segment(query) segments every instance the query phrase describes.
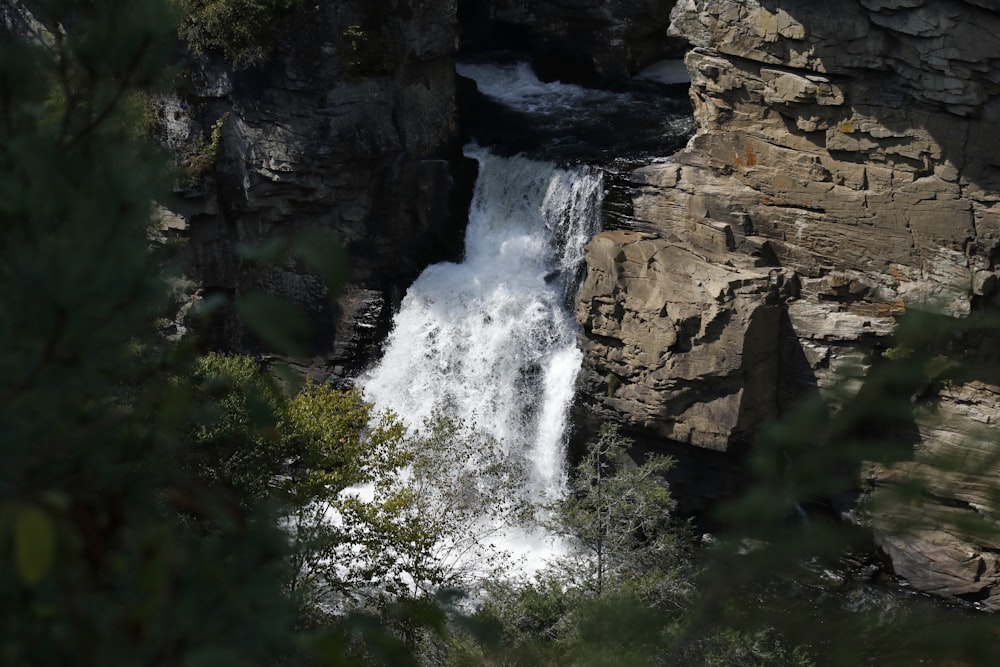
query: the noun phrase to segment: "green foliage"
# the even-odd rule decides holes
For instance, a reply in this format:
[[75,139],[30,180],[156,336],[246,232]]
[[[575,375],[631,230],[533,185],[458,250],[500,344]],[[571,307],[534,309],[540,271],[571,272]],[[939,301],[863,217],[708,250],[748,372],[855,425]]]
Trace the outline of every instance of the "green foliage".
[[673,463],[666,457],[650,457],[641,465],[631,464],[625,455],[631,442],[620,434],[616,425],[605,424],[575,471],[570,494],[550,507],[549,528],[571,540],[571,550],[530,581],[504,579],[487,582],[475,619],[502,632],[500,643],[483,642],[459,631],[448,636],[441,663],[449,665],[579,665],[583,666],[724,665],[756,665],[808,667],[814,664],[801,647],[791,648],[770,629],[740,630],[721,618],[701,624],[699,599],[694,590],[696,552],[685,523],[672,517],[674,505],[663,477]]
[[[281,393],[252,358],[212,353],[196,360],[192,369],[193,419],[188,429],[193,446],[181,462],[200,479],[250,511],[263,505],[278,506],[290,549],[283,559],[284,589],[296,606],[297,625],[304,628],[323,628],[326,638],[348,654],[389,655],[393,665],[415,655],[411,636],[443,631],[436,617],[446,608],[430,597],[443,586],[463,580],[462,564],[454,558],[456,548],[464,552],[481,549],[484,559],[496,556],[481,545],[481,518],[514,512],[506,494],[517,480],[498,451],[456,422],[441,418],[428,425],[424,433],[410,433],[393,413],[377,413],[358,391],[343,391],[308,381],[290,398]],[[484,466],[482,479],[467,475],[456,484],[455,463],[468,469],[473,464]],[[361,645],[341,634],[365,636]]]
[[448,585],[469,584],[503,559],[486,540],[497,527],[526,521],[525,505],[516,494],[523,472],[506,461],[498,444],[451,419],[439,417],[412,434],[393,413],[376,413],[358,391],[342,391],[308,381],[290,398],[282,394],[251,358],[212,353],[196,360],[190,373],[191,404],[186,432],[192,446],[181,451],[180,466],[248,512],[264,504],[278,507],[289,538],[285,587],[298,606],[299,622],[308,626],[337,622],[338,614],[359,606],[378,610],[394,600],[418,599]]
[[[99,3],[30,2],[38,28],[34,40],[0,39],[0,383],[0,617],[0,664],[176,665],[222,655],[244,664],[294,652],[291,607],[282,593],[284,539],[267,513],[237,508],[174,462],[183,459],[193,391],[172,372],[187,353],[155,343],[154,321],[168,298],[157,260],[146,239],[152,203],[169,189],[165,161],[137,132],[130,101],[154,91],[170,45],[175,18],[165,3],[106,0]],[[207,532],[182,520],[195,515]]]
[[[78,31],[62,36],[46,49],[5,38],[0,44],[0,86],[5,100],[0,109],[0,234],[0,286],[2,290],[0,372],[5,384],[0,390],[1,469],[15,481],[15,489],[29,487],[49,477],[44,465],[21,449],[43,441],[56,448],[74,445],[81,425],[107,417],[108,407],[103,401],[132,370],[127,342],[149,331],[149,317],[163,300],[155,263],[146,248],[146,225],[151,197],[162,193],[162,164],[148,148],[131,140],[121,103],[135,87],[151,85],[159,65],[155,46],[157,34],[169,20],[155,2],[140,7],[122,2],[113,21],[105,17],[83,22]],[[61,13],[37,15],[50,36],[60,31]],[[118,25],[130,26],[129,36],[117,34]]]
[[[352,532],[360,532],[387,548],[392,538],[376,528],[374,535],[367,531],[369,524],[359,525],[360,518],[342,513],[342,505],[354,502],[343,494],[348,488],[366,485],[397,474],[410,459],[403,448],[405,428],[393,414],[374,415],[371,404],[365,403],[358,391],[342,392],[326,386],[309,383],[289,402],[281,422],[290,473],[283,490],[290,500],[288,522],[294,545],[289,587],[309,614],[324,606],[340,605],[344,598],[353,596],[357,585],[370,586],[372,581],[387,575],[392,565],[364,567],[363,574],[356,574],[361,562],[355,559],[347,535]],[[398,498],[387,498],[379,510],[391,514],[404,509]],[[352,569],[351,562],[359,564]]]
[[193,413],[189,437],[194,447],[184,449],[181,463],[207,482],[220,485],[233,495],[242,506],[250,508],[271,498],[278,477],[285,469],[285,447],[275,427],[278,416],[284,409],[285,398],[252,358],[211,353],[196,360],[191,375],[195,409]]
[[466,647],[465,664],[503,665],[619,665],[640,666],[661,664],[670,641],[661,612],[648,606],[633,595],[624,591],[593,597],[550,580],[519,586],[493,586],[490,599],[479,613],[499,624],[504,629],[503,642],[493,649],[480,650],[477,664]]
[[300,4],[302,0],[175,0],[185,14],[178,31],[194,52],[219,51],[236,67],[243,68],[258,64],[266,58],[273,48],[281,18],[294,7]]
[[498,643],[453,629],[448,638],[443,663],[451,666],[494,665],[499,666],[576,665],[589,667],[625,665],[639,667],[668,665],[677,667],[746,665],[776,667],[813,667],[816,663],[802,646],[791,647],[773,629],[741,630],[729,627],[720,621],[703,626],[696,624],[695,605],[679,611],[655,608],[626,586],[594,598],[549,575],[529,583],[497,582],[489,586],[486,600],[474,616],[482,625],[499,627],[502,634]]
[[578,549],[566,573],[576,586],[599,595],[627,583],[636,592],[649,597],[652,605],[662,605],[671,599],[685,594],[689,573],[685,572],[690,554],[683,524],[671,516],[675,505],[663,476],[674,464],[670,458],[658,455],[651,456],[641,465],[623,465],[631,441],[620,435],[617,425],[605,424],[601,428],[598,438],[588,445],[585,456],[576,469],[569,494],[552,506],[550,529],[571,539]]
[[568,552],[531,581],[495,580],[486,585],[484,600],[477,617],[502,629],[503,643],[490,649],[460,636],[451,641],[448,664],[561,665],[655,665],[669,645],[666,627],[691,592],[688,542],[683,525],[671,516],[674,505],[662,476],[673,463],[665,457],[652,457],[640,466],[624,465],[629,440],[620,435],[615,425],[605,424],[575,471],[569,494],[548,507],[547,528],[568,539]]
[[216,167],[222,136],[222,130],[230,115],[228,111],[213,123],[209,138],[197,137],[184,151],[181,160],[181,166],[185,180],[189,185],[197,183],[211,173]]
[[[0,354],[0,375],[5,381],[0,394],[0,433],[14,442],[60,442],[53,432],[74,433],[80,419],[89,419],[106,408],[81,398],[100,399],[130,368],[126,343],[135,335],[149,330],[149,316],[163,300],[155,263],[146,248],[146,226],[151,198],[163,192],[163,163],[148,146],[133,142],[122,102],[138,87],[152,85],[159,67],[157,37],[170,22],[162,7],[155,3],[113,3],[114,20],[81,20],[81,29],[60,37],[48,49],[5,38],[1,46],[0,87],[5,98],[0,113],[0,250],[5,258],[0,268],[0,286],[4,291],[0,333],[5,345]],[[63,2],[42,5],[53,12],[37,15],[50,36],[61,32]],[[11,468],[10,460],[4,469],[16,478],[23,471],[29,484],[35,473]],[[50,392],[49,400],[36,400],[35,389]],[[45,416],[61,414],[60,427]],[[125,36],[117,31],[122,24],[131,27]],[[19,456],[9,447],[3,448],[10,458]]]
[[194,447],[182,462],[205,482],[218,487],[248,509],[267,501],[280,505],[291,541],[287,589],[293,593],[305,623],[330,622],[330,616],[321,609],[346,610],[358,605],[379,608],[389,601],[430,594],[444,586],[469,583],[503,561],[486,539],[500,527],[524,522],[529,517],[517,491],[524,472],[506,461],[500,446],[457,421],[440,416],[412,434],[393,413],[376,413],[358,391],[341,391],[309,381],[290,399],[281,394],[251,358],[213,354],[197,359],[192,374],[196,418],[189,428]]
[[[385,601],[430,594],[442,587],[474,584],[475,578],[493,572],[505,558],[487,540],[501,526],[515,525],[526,520],[526,507],[517,494],[522,472],[507,461],[498,445],[459,422],[439,416],[417,433],[408,433],[392,413],[373,416],[361,398],[369,427],[357,432],[357,450],[353,450],[348,436],[348,451],[357,451],[342,467],[319,473],[301,482],[319,490],[290,517],[291,529],[301,547],[295,566],[294,588],[315,605],[380,607]],[[327,421],[331,413],[323,411],[320,420]]]
[[288,403],[282,423],[286,454],[295,473],[288,487],[289,493],[298,495],[300,504],[312,499],[338,493],[348,487],[372,482],[399,469],[410,460],[401,449],[406,429],[391,412],[376,416],[372,405],[365,402],[360,391],[339,391],[328,386],[308,382]]

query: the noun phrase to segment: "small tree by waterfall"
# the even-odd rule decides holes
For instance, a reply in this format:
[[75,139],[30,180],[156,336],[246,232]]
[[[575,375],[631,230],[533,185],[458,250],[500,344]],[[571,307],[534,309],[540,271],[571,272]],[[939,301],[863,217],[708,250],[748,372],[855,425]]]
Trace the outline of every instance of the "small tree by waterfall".
[[[525,474],[518,464],[509,460],[497,442],[454,418],[438,413],[418,430],[407,430],[392,412],[372,413],[372,405],[359,403],[355,410],[363,409],[371,420],[367,428],[346,434],[363,442],[353,482],[332,484],[311,493],[308,502],[296,504],[287,524],[297,547],[292,582],[310,613],[379,606],[402,598],[429,595],[444,587],[470,587],[479,579],[506,568],[508,555],[494,543],[496,534],[505,527],[529,521],[532,507],[518,493]],[[292,399],[292,417],[301,421],[302,403],[323,422],[334,423],[343,400],[335,389],[313,386],[308,394]],[[331,409],[316,411],[308,408],[319,401]],[[344,438],[339,430],[333,437]]]
[[453,417],[438,412],[416,429],[408,429],[392,411],[378,411],[357,391],[343,391],[308,381],[291,397],[281,392],[254,360],[247,357],[211,353],[197,360],[192,371],[192,388],[205,409],[194,412],[187,428],[196,454],[180,463],[205,483],[222,489],[233,504],[274,503],[280,510],[289,545],[285,588],[297,601],[302,623],[313,624],[352,608],[376,608],[400,599],[431,595],[443,587],[473,587],[478,579],[508,568],[507,554],[495,545],[497,533],[505,527],[530,521],[531,506],[519,493],[525,474],[519,462],[509,460],[500,443]]
[[599,597],[626,585],[656,606],[690,593],[689,542],[685,537],[686,525],[672,515],[676,504],[663,477],[675,462],[669,456],[653,455],[640,465],[632,465],[625,454],[633,441],[621,435],[616,424],[605,423],[601,428],[598,437],[588,445],[584,459],[576,466],[569,494],[551,505],[550,530],[567,537],[574,550],[555,566],[573,586]]

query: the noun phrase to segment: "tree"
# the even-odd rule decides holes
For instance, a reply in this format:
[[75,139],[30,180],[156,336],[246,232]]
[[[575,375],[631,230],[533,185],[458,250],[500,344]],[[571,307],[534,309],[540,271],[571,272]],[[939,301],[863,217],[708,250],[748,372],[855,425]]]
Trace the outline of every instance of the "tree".
[[280,416],[287,411],[287,398],[252,357],[211,353],[195,359],[190,374],[190,382],[193,393],[192,409],[187,418],[191,421],[186,434],[192,446],[181,451],[178,465],[187,468],[206,483],[218,486],[220,491],[230,494],[241,507],[250,508],[273,499],[291,452],[277,427]]
[[[406,429],[392,413],[376,414],[372,405],[364,402],[360,391],[337,391],[329,386],[308,383],[289,401],[281,422],[285,447],[291,456],[281,491],[288,502],[285,520],[294,544],[289,587],[315,618],[322,618],[325,610],[341,613],[351,605],[345,603],[363,595],[358,586],[371,586],[372,579],[388,579],[392,564],[370,565],[360,574],[354,545],[348,541],[350,532],[357,532],[381,541],[386,548],[392,539],[383,533],[356,525],[355,517],[345,516],[341,508],[350,496],[347,490],[373,484],[377,480],[397,474],[411,459],[403,446]],[[383,498],[379,510],[389,513],[405,511],[408,501],[404,495]]]
[[662,475],[674,464],[668,457],[652,456],[640,465],[630,464],[625,453],[631,441],[620,435],[617,425],[605,423],[574,470],[568,495],[548,505],[544,522],[548,530],[565,538],[567,551],[531,580],[493,580],[486,585],[486,597],[477,615],[501,627],[504,642],[492,651],[459,636],[450,647],[453,664],[517,664],[654,665],[669,648],[669,628],[693,591],[690,541],[683,522],[673,516],[674,503]]
[[291,608],[282,592],[284,540],[266,509],[235,506],[186,470],[173,466],[190,444],[183,429],[193,411],[191,387],[176,378],[191,356],[187,347],[164,345],[156,338],[155,321],[168,296],[158,259],[147,238],[152,202],[170,187],[164,157],[135,133],[128,102],[135,94],[156,92],[176,18],[164,2],[38,0],[4,5],[4,16],[18,33],[0,35],[0,446],[0,623],[4,627],[0,661],[6,664],[96,664],[105,665],[248,664],[295,653]]
[[568,538],[575,553],[562,568],[577,586],[599,596],[626,585],[648,597],[651,604],[658,605],[684,597],[690,590],[690,540],[685,531],[685,524],[673,515],[675,505],[664,477],[673,465],[673,459],[653,454],[642,465],[626,465],[627,450],[633,442],[621,435],[616,424],[606,423],[601,426],[597,439],[588,444],[584,457],[575,469],[569,493],[550,507],[549,529]]
[[502,642],[488,646],[459,632],[450,637],[445,652],[448,665],[636,665],[766,665],[776,667],[810,667],[813,663],[800,647],[791,648],[772,629],[743,630],[720,623],[707,624],[689,638],[700,605],[695,589],[697,548],[691,538],[687,523],[672,515],[675,505],[663,476],[674,463],[667,457],[653,455],[637,466],[626,457],[631,441],[621,435],[616,424],[604,424],[574,471],[569,494],[549,507],[548,528],[568,539],[568,553],[530,581],[504,580],[490,582],[476,617],[501,629]]
[[179,34],[196,54],[211,50],[219,51],[237,67],[243,68],[262,63],[272,51],[277,34],[277,26],[281,18],[297,5],[301,4],[302,0],[174,0],[182,9],[184,14],[179,27]]
[[[527,506],[517,493],[522,477],[519,469],[505,459],[497,443],[455,420],[438,415],[417,432],[409,432],[393,413],[375,414],[355,391],[348,396],[367,417],[361,429],[356,431],[359,447],[353,450],[351,474],[332,483],[310,471],[312,492],[298,500],[288,521],[301,549],[297,551],[295,586],[308,592],[316,607],[339,611],[356,607],[376,609],[393,600],[433,595],[442,588],[473,585],[478,577],[493,575],[504,561],[503,551],[489,542],[489,537],[502,529],[526,521]],[[303,396],[306,402],[328,402],[339,394],[327,387],[314,386],[292,400],[291,419],[300,421]],[[345,411],[341,409],[316,411],[320,424]]]

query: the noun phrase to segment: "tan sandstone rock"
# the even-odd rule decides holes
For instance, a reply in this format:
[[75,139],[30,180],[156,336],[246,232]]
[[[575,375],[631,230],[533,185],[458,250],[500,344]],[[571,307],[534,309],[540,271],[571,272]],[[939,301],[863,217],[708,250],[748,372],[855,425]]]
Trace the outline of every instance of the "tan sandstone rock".
[[[738,451],[759,424],[811,391],[827,395],[849,375],[856,390],[894,330],[895,316],[915,308],[958,318],[996,307],[1000,251],[1000,10],[989,3],[863,0],[831,4],[804,0],[680,0],[673,11],[670,34],[687,38],[693,47],[686,57],[698,131],[684,151],[633,173],[635,216],[646,234],[604,233],[593,240],[588,253],[589,276],[577,302],[594,415],[611,414],[656,436],[704,447]],[[922,590],[974,599],[991,608],[1000,608],[1000,563],[995,546],[955,528],[964,514],[993,516],[998,509],[988,491],[1000,482],[1000,472],[992,462],[1000,410],[998,379],[985,377],[938,392],[935,414],[916,414],[914,460],[892,468],[871,468],[871,484],[890,487],[917,473],[930,480],[926,502],[941,520],[908,533],[879,524],[879,539],[900,573]],[[956,472],[942,462],[957,459],[980,462]]]

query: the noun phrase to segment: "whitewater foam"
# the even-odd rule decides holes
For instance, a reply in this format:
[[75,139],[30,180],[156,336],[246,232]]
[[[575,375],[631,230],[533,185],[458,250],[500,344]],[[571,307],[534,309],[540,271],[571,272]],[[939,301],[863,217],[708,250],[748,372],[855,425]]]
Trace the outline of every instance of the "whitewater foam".
[[[442,410],[501,443],[506,455],[524,466],[526,477],[522,493],[539,504],[563,495],[566,486],[565,449],[568,413],[583,355],[576,348],[576,326],[570,310],[586,242],[599,228],[603,184],[601,171],[583,166],[565,168],[520,157],[502,158],[477,147],[468,147],[467,154],[478,160],[480,168],[471,207],[463,262],[432,265],[414,282],[403,300],[379,364],[358,381],[369,400],[400,415],[414,429]],[[537,568],[558,545],[541,533],[508,533],[500,544],[525,559],[527,569]]]

